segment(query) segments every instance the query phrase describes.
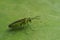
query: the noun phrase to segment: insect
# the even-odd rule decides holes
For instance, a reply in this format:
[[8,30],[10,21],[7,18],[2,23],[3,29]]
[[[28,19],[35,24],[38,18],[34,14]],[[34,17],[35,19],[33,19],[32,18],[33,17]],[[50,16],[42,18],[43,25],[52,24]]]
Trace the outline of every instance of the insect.
[[30,24],[33,19],[36,19],[40,16],[35,16],[37,17],[30,18],[30,17],[28,18],[24,18],[16,21],[8,25],[9,28],[13,29],[24,28],[27,23],[28,25],[30,21]]

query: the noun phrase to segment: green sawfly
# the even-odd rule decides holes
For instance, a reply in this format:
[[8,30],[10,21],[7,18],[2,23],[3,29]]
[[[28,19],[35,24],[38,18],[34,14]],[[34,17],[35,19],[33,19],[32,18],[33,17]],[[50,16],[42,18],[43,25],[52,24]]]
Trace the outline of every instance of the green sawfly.
[[35,16],[37,17],[29,18],[31,17],[21,19],[14,22],[8,25],[9,28],[13,29],[24,28],[26,24],[32,23],[30,22],[34,19],[36,19],[40,16]]

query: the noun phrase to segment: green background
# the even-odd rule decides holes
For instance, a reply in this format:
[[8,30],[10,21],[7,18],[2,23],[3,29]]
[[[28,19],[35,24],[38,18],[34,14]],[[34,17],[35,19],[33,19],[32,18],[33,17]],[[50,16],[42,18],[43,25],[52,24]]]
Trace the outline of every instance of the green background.
[[[0,0],[0,40],[60,40],[60,0]],[[7,31],[9,30],[8,25],[13,22],[19,19],[27,17],[35,17],[36,16],[40,16],[40,19],[38,20],[33,20],[30,26],[31,26],[31,28],[35,31],[32,31],[29,27],[28,25],[28,28],[21,30],[11,31]]]

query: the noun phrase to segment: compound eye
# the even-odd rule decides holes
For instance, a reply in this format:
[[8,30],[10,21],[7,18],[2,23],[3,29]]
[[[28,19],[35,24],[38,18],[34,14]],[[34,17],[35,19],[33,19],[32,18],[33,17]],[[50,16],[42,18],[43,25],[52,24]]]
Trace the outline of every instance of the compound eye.
[[29,22],[31,22],[31,19],[29,19]]

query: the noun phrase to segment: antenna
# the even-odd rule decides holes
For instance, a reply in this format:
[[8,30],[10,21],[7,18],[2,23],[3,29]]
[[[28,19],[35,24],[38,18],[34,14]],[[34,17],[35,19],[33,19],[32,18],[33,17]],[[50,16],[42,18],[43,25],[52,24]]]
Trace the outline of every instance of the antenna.
[[36,16],[32,18],[31,19],[31,20],[36,19],[40,19],[40,16]]

